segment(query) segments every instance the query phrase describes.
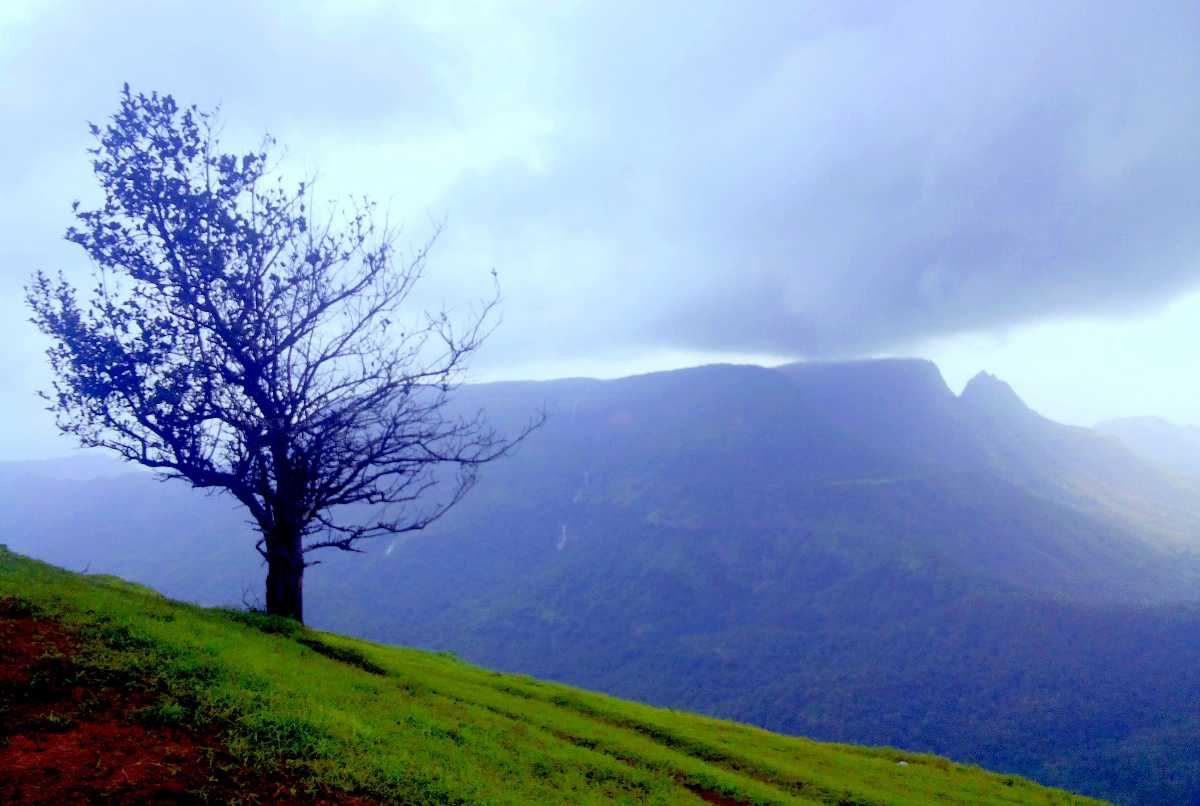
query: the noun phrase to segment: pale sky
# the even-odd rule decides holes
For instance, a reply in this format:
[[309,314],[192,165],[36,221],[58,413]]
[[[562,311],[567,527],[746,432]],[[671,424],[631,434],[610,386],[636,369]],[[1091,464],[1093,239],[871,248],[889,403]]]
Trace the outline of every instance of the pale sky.
[[87,282],[82,253],[62,240],[73,198],[94,199],[86,124],[115,112],[121,83],[223,111],[227,144],[242,149],[270,130],[286,148],[285,176],[319,173],[318,189],[330,199],[368,193],[419,241],[436,219],[448,224],[432,258],[421,301],[456,307],[486,295],[493,267],[505,289],[504,323],[474,365],[477,379],[623,374],[717,361],[775,363],[795,359],[899,355],[932,358],[956,392],[979,369],[998,374],[1046,416],[1077,424],[1141,414],[1200,424],[1200,6],[1194,2],[823,2],[689,3],[8,2],[0,6],[0,297],[1,459],[65,452],[32,392],[47,382],[39,338],[27,321],[20,288],[39,267]]

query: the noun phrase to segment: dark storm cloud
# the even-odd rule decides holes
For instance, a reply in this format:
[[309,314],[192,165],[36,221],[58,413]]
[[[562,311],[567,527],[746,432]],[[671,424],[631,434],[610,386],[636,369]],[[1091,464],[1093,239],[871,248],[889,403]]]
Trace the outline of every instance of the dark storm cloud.
[[550,39],[570,43],[558,65],[558,131],[540,171],[510,164],[460,186],[472,231],[507,233],[497,263],[545,265],[530,293],[553,299],[577,326],[556,343],[565,350],[609,344],[614,337],[680,348],[836,355],[888,349],[925,337],[1079,313],[1124,314],[1154,306],[1200,281],[1200,28],[1200,5],[944,3],[866,10],[835,4],[822,16],[791,5],[712,15],[660,6],[654,19],[608,11]]

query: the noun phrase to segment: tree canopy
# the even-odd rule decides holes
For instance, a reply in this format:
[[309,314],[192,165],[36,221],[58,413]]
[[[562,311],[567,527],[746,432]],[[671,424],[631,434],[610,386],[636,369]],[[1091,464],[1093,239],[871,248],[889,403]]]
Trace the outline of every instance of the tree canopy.
[[537,424],[536,418],[511,440],[497,434],[480,415],[455,415],[448,408],[469,359],[491,331],[499,290],[458,320],[443,310],[414,315],[409,296],[423,274],[432,238],[410,254],[401,254],[397,232],[368,200],[316,215],[310,182],[288,185],[274,169],[271,138],[245,155],[222,152],[215,114],[180,105],[169,95],[134,93],[125,85],[118,111],[104,127],[93,125],[92,165],[104,202],[91,209],[74,202],[76,222],[66,237],[85,251],[94,268],[95,286],[85,296],[64,277],[36,273],[26,291],[34,322],[52,341],[47,353],[55,381],[45,396],[62,432],[197,487],[228,491],[247,508],[262,535],[257,547],[267,563],[267,612],[302,619],[302,576],[311,552],[325,548],[355,551],[363,539],[422,529],[453,506],[473,486],[478,467],[501,456]]

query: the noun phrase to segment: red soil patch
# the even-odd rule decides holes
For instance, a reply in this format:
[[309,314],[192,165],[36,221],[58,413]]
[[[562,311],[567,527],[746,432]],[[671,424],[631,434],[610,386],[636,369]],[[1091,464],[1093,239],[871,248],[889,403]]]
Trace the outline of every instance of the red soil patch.
[[370,801],[334,791],[310,793],[299,779],[283,773],[264,774],[247,768],[222,747],[216,733],[142,724],[136,714],[155,700],[151,693],[110,687],[92,691],[78,684],[80,668],[70,660],[75,644],[70,635],[53,621],[38,618],[18,600],[0,597],[0,803],[45,804],[100,802],[115,804],[168,803],[366,803]]
[[687,788],[705,802],[715,804],[719,806],[741,806],[744,802],[729,797],[714,791],[704,789],[700,787],[689,785]]

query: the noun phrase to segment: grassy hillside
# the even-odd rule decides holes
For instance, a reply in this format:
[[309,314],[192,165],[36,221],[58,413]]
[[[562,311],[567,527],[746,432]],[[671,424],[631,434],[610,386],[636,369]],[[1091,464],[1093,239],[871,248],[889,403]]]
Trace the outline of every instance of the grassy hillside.
[[[524,677],[499,674],[465,664],[453,657],[353,640],[248,613],[191,607],[112,577],[78,576],[0,549],[0,603],[59,625],[72,637],[72,684],[83,690],[104,686],[142,691],[141,706],[128,717],[151,727],[204,731],[217,736],[240,763],[286,776],[315,791],[352,793],[364,799],[413,803],[693,803],[966,804],[1097,803],[1016,778],[897,750],[816,743],[722,721],[644,706]],[[23,694],[0,687],[0,711]],[[10,739],[0,729],[0,764]]]

